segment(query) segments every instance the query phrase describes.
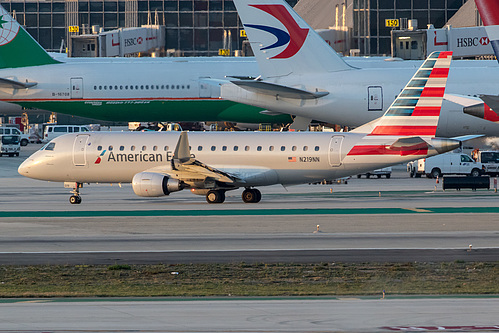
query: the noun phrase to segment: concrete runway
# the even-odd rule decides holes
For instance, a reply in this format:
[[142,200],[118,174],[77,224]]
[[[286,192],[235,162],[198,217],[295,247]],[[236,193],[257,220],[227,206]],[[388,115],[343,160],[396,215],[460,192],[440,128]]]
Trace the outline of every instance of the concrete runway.
[[[130,185],[93,184],[82,189],[83,204],[71,206],[68,201],[69,191],[60,184],[27,179],[17,174],[17,166],[40,145],[24,146],[20,158],[2,157],[0,177],[0,264],[83,263],[105,264],[119,260],[132,263],[182,262],[287,261],[315,262],[320,261],[406,261],[498,260],[499,238],[499,195],[493,191],[443,191],[439,188],[435,191],[435,181],[427,178],[410,179],[402,166],[395,167],[391,179],[350,179],[348,184],[294,186],[286,189],[280,186],[262,187],[263,198],[260,204],[243,204],[240,198],[241,191],[227,192],[227,202],[219,205],[208,205],[204,198],[184,191],[160,198],[141,198],[134,195]],[[315,233],[318,224],[320,233]],[[468,252],[470,243],[473,250]]]
[[5,303],[0,303],[0,332],[201,332],[393,332],[402,331],[419,332],[423,331],[456,332],[499,332],[499,320],[497,315],[499,308],[499,298],[457,297],[453,298],[417,297],[391,298],[388,294],[386,299],[374,298],[261,298],[233,299],[229,298],[192,300],[183,299],[161,300],[133,300],[129,299],[107,300],[98,299],[82,300],[49,300],[23,301],[9,300]]

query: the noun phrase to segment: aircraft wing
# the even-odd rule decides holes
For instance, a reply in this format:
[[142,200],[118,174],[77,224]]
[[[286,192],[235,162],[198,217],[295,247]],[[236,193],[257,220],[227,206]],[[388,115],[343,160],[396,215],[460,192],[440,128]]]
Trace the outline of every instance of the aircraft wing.
[[37,85],[37,83],[35,82],[22,82],[4,78],[0,78],[0,87],[3,88],[21,89],[25,89],[33,87]]
[[221,171],[191,157],[187,132],[183,131],[180,135],[180,137],[176,147],[172,161],[172,166],[171,171],[164,172],[172,177],[186,182],[204,180],[208,178],[212,180],[222,182],[228,184],[233,184],[234,182],[243,183],[245,181],[234,175]]

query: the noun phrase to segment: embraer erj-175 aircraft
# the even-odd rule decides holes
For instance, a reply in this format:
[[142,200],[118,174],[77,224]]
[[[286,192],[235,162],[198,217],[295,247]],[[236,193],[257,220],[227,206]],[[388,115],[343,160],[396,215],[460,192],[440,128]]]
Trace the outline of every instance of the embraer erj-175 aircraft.
[[[307,125],[311,119],[342,125],[357,126],[377,118],[380,111],[399,94],[403,86],[413,74],[414,70],[409,68],[371,68],[357,69],[345,63],[331,48],[284,0],[234,0],[259,66],[261,77],[251,80],[231,80],[231,83],[222,84],[222,98],[263,108],[273,112],[289,113],[298,116],[297,120]],[[446,92],[461,95],[495,94],[499,83],[499,68],[496,63],[490,67],[471,67],[478,61],[469,61],[470,67],[452,67]],[[499,125],[476,118],[463,113],[461,105],[445,101],[436,135],[449,137],[459,135],[476,133],[494,135],[499,134]]]
[[277,184],[298,184],[342,177],[419,158],[449,151],[460,146],[460,140],[434,138],[451,60],[451,52],[433,53],[421,67],[383,117],[348,133],[288,132],[224,132],[196,133],[160,132],[130,133],[122,132],[70,134],[56,138],[26,160],[19,168],[19,173],[24,176],[41,180],[66,182],[65,186],[73,186],[73,194],[70,198],[70,203],[80,203],[79,190],[83,183],[106,182],[132,183],[134,192],[140,196],[152,197],[166,195],[189,187],[194,194],[204,194],[209,203],[224,203],[226,191],[244,187],[242,197],[244,202],[260,202],[261,192],[253,187]]

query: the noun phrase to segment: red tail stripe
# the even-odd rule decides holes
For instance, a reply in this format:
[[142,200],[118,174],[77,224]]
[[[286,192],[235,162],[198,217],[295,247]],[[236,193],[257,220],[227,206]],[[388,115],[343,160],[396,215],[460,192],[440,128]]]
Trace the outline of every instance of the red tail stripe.
[[450,56],[452,56],[453,52],[451,51],[442,51],[439,55],[438,59],[439,58],[446,58]]
[[444,96],[445,88],[446,87],[425,87],[422,92],[421,97],[442,97]]
[[495,111],[490,108],[487,104],[484,104],[484,119],[490,121],[497,122],[499,121],[499,117]]
[[436,132],[437,126],[377,126],[370,135],[422,135],[433,136]]
[[444,77],[448,77],[449,69],[450,68],[433,68],[433,69],[429,77],[432,78]]
[[430,106],[424,107],[420,106],[416,106],[412,114],[412,116],[439,116],[440,114],[440,107]]
[[364,145],[360,146],[354,146],[347,155],[352,156],[380,155],[398,155],[402,156],[411,155],[426,155],[428,150],[427,147],[420,148],[416,146],[413,148],[402,148],[397,150],[391,149],[386,148],[390,146],[380,145]]

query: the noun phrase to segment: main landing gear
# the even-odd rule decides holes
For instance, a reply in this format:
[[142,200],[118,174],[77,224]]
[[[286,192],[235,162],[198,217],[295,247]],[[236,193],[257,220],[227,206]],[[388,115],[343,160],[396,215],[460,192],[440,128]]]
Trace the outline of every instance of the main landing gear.
[[214,203],[223,203],[225,200],[225,191],[223,190],[210,190],[206,195],[206,201],[211,204]]
[[73,183],[75,184],[72,191],[70,192],[74,195],[70,196],[69,201],[72,204],[80,204],[82,201],[81,196],[80,198],[79,188],[81,188],[83,184],[81,183]]
[[261,192],[257,189],[246,188],[243,192],[242,194],[242,198],[243,202],[248,203],[256,203],[260,202],[261,198]]
[[[260,191],[256,189],[246,188],[242,194],[242,198],[243,202],[248,203],[256,203],[260,202],[262,196]],[[206,201],[211,204],[218,203],[223,203],[225,200],[225,190],[209,190],[206,195]]]

